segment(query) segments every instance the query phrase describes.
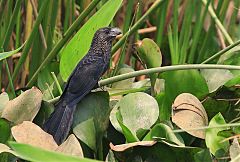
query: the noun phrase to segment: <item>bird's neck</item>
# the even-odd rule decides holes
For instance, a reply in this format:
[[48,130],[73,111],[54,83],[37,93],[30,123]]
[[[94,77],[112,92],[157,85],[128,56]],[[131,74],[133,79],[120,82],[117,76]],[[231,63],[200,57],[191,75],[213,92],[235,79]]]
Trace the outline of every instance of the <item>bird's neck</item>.
[[98,41],[94,40],[91,45],[91,48],[89,49],[93,50],[93,54],[94,53],[101,56],[102,55],[110,55],[112,46],[112,41]]

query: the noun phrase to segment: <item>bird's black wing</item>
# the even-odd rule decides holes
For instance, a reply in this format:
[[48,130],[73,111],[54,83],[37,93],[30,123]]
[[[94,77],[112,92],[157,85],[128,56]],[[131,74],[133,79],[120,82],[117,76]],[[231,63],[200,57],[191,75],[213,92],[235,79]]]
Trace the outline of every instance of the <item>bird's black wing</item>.
[[86,94],[90,92],[92,88],[96,85],[104,70],[105,64],[106,64],[101,57],[94,56],[90,56],[86,55],[79,63],[69,78],[66,86],[62,96],[63,96],[65,101],[66,101],[67,105],[74,105],[78,103]]

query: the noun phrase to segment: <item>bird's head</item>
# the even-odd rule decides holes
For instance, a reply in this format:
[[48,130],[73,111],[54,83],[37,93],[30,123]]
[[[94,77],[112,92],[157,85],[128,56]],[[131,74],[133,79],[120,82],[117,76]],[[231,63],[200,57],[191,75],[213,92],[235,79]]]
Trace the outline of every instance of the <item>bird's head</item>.
[[122,33],[120,29],[118,28],[104,27],[105,28],[101,28],[97,30],[94,37],[98,39],[96,40],[110,41],[111,43],[113,39],[114,40],[116,36]]

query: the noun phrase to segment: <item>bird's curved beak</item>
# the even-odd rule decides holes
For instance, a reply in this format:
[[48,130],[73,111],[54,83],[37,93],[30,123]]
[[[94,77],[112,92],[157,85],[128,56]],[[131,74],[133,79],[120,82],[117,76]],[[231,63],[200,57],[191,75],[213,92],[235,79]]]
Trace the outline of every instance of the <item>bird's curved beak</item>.
[[116,36],[121,34],[123,32],[118,28],[111,28],[109,35],[113,37],[117,37]]

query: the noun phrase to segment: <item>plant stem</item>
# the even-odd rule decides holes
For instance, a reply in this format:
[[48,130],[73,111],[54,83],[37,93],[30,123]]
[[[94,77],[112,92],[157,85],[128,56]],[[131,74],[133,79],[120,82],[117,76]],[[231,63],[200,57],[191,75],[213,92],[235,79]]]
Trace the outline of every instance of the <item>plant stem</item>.
[[14,87],[13,82],[10,71],[8,64],[7,59],[4,59],[4,62],[6,66],[6,69],[9,81],[10,87],[12,91],[13,96],[15,99],[16,96]]
[[135,77],[142,75],[150,74],[155,73],[165,72],[170,71],[181,70],[198,69],[221,69],[236,70],[240,70],[240,66],[227,65],[223,65],[207,64],[206,65],[202,64],[191,64],[187,65],[177,65],[161,67],[146,69],[132,72],[115,76],[113,77],[102,80],[99,81],[99,86],[104,86],[116,82],[127,79]]
[[61,95],[63,92],[57,78],[54,72],[51,72],[53,78],[56,84],[58,90]]
[[[227,40],[229,44],[233,44],[233,41],[229,34],[228,34],[226,30],[219,19],[218,18],[214,11],[213,7],[210,5],[208,8],[209,13],[215,22],[215,23],[221,31],[223,35],[224,35]],[[202,0],[203,4],[206,5],[207,3],[207,1],[206,0]]]
[[55,57],[64,45],[69,39],[72,35],[79,27],[82,22],[89,14],[95,7],[100,1],[101,0],[93,0],[90,5],[86,8],[76,20],[69,28],[66,32],[63,37],[50,52],[48,55],[33,75],[29,82],[28,81],[27,86],[32,86],[37,78],[38,73],[42,70],[45,65]]
[[[186,65],[176,65],[160,67],[153,68],[136,71],[119,75],[105,79],[99,81],[98,84],[100,87],[103,86],[116,82],[127,79],[135,77],[142,75],[150,74],[155,73],[165,72],[170,71],[182,70],[201,69],[221,69],[236,70],[240,70],[240,66],[229,65],[225,65],[207,64],[190,64]],[[59,96],[47,101],[50,103],[55,103],[59,98]]]
[[125,41],[127,37],[131,35],[139,29],[140,27],[147,17],[147,16],[157,9],[163,0],[156,0],[154,3],[142,17],[132,26],[131,30],[130,30],[124,34],[122,38],[116,43],[112,49],[112,54],[114,54],[120,47]]
[[25,61],[27,57],[33,41],[34,41],[34,39],[38,30],[38,28],[40,24],[45,13],[45,11],[47,8],[48,4],[48,0],[45,0],[42,5],[38,16],[36,20],[32,31],[31,34],[28,39],[25,46],[24,47],[22,54],[17,64],[15,70],[14,68],[13,77],[12,76],[14,82],[14,80],[15,80],[20,70],[22,65]]
[[194,128],[182,130],[183,129],[178,129],[172,131],[175,133],[183,132],[190,131],[196,131],[210,129],[219,128],[234,127],[240,126],[240,123],[227,123],[229,124],[224,124],[213,126],[207,126]]

